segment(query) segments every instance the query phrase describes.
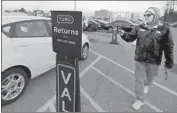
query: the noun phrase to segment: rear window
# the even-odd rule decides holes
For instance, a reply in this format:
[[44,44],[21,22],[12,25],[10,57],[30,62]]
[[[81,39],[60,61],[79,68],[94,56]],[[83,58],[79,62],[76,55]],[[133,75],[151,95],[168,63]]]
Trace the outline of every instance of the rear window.
[[2,27],[2,32],[9,37],[10,37],[11,31],[11,25],[6,26]]
[[16,26],[15,31],[16,37],[20,38],[21,37],[45,37],[49,36],[49,35],[46,28],[45,24],[41,21],[34,21],[30,22],[25,22],[17,23]]

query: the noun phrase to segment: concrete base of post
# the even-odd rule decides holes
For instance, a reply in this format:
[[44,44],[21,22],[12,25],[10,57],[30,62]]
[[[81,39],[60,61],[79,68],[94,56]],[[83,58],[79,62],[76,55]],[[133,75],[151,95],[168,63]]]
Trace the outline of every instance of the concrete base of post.
[[116,42],[111,42],[108,44],[113,44],[118,45],[120,43]]
[[117,44],[115,45],[119,44],[117,41],[117,35],[118,34],[114,33],[112,35],[112,41],[108,44]]

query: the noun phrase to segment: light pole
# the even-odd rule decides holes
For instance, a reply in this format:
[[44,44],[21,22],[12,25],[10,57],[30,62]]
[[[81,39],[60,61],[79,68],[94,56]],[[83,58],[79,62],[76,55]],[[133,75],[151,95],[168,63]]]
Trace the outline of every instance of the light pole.
[[76,0],[74,0],[74,11],[76,11]]

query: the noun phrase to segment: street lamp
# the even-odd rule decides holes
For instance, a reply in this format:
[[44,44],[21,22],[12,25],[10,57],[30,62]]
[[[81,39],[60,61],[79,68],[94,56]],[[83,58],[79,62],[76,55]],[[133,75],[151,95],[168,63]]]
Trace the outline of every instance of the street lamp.
[[76,0],[74,0],[74,11],[76,11]]

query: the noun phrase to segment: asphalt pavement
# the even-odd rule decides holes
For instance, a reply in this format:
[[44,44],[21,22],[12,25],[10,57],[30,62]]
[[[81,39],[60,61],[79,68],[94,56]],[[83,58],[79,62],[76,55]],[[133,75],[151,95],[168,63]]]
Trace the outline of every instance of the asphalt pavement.
[[[118,37],[119,45],[113,45],[108,43],[111,41],[111,34],[107,33],[102,33],[95,32],[91,33],[87,33],[91,42],[90,50],[88,59],[84,61],[80,61],[79,65],[80,69],[81,89],[81,102],[82,112],[105,112],[103,111],[112,112],[135,112],[131,107],[131,105],[135,99],[134,92],[134,59],[133,61],[134,53],[134,48],[131,44],[127,44]],[[55,112],[55,107],[56,103],[55,98],[55,86],[56,82],[55,77],[56,76],[55,69],[52,70],[30,81],[28,88],[24,95],[18,100],[14,103],[9,105],[2,108],[2,112],[11,112],[9,111],[18,112],[36,112],[34,111],[43,112]],[[161,67],[159,76],[156,79],[153,85],[149,89],[149,93],[145,97],[146,101],[140,110],[142,112],[155,112],[164,111],[173,112],[177,111],[177,82],[177,73],[171,73],[167,81]]]
[[[2,106],[2,112],[34,112],[36,111],[55,95],[56,91],[56,73],[55,69],[51,69],[51,70],[29,81],[28,87],[27,88],[24,94],[15,102],[11,104],[4,106]],[[79,64],[80,70],[79,70],[80,72],[84,69],[92,62],[96,59],[96,55],[91,53],[90,52],[88,59],[84,61],[80,61]],[[82,100],[84,99],[83,97]],[[88,109],[89,111],[89,108]]]

